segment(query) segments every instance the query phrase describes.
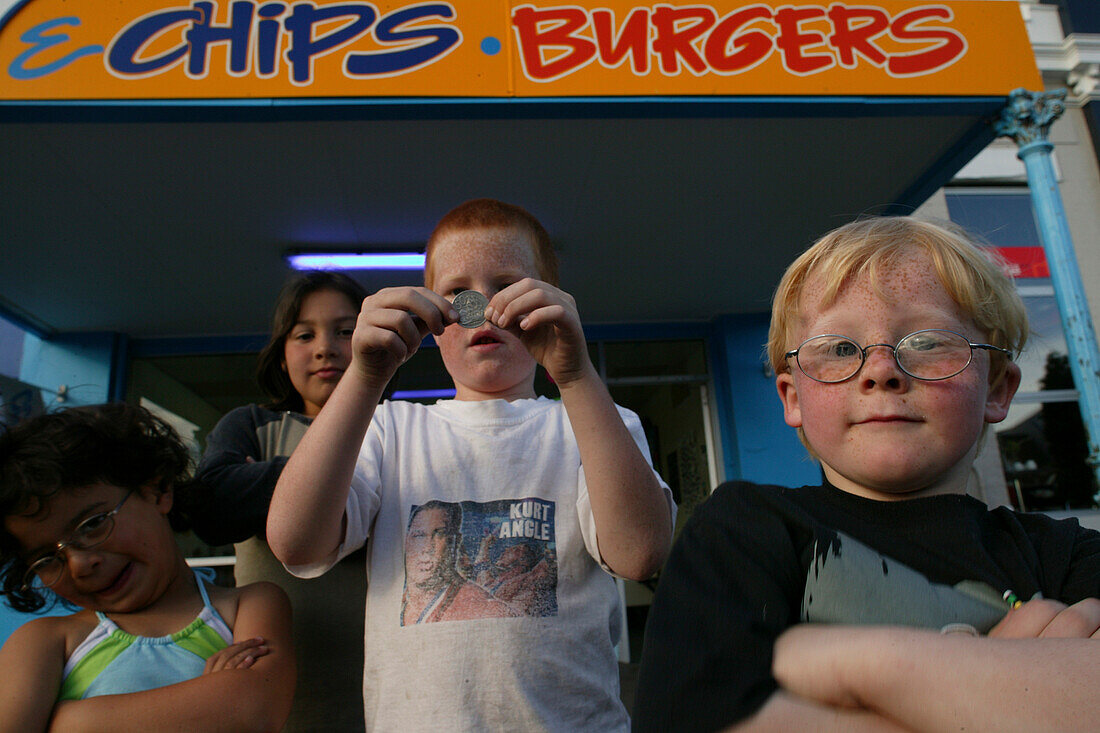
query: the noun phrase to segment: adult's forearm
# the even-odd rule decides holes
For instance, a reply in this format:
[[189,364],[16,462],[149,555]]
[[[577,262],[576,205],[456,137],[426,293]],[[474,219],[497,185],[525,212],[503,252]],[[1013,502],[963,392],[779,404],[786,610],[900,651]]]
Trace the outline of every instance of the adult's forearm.
[[877,712],[858,708],[830,706],[801,698],[781,690],[774,693],[756,714],[727,729],[727,733],[743,733],[783,731],[813,731],[819,733],[902,733],[908,730]]
[[940,634],[932,631],[893,627],[829,627],[799,626],[787,632],[776,645],[775,675],[787,691],[830,705],[855,705],[878,712],[917,731],[998,729],[1004,731],[1061,730],[1094,730],[1100,715],[1100,641],[1088,639],[999,639]]

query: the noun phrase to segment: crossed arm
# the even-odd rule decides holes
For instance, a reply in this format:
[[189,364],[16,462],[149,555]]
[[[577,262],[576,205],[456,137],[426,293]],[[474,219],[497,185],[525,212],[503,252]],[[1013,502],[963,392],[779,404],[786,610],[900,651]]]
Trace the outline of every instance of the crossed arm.
[[0,652],[0,668],[10,671],[0,694],[0,732],[46,731],[71,733],[82,731],[193,731],[197,733],[225,731],[278,731],[289,714],[295,683],[295,661],[291,643],[290,606],[285,594],[274,585],[263,583],[242,588],[234,628],[234,644],[208,661],[206,671],[197,678],[143,692],[104,696],[54,703],[60,685],[65,656],[65,640],[55,618],[32,622],[17,630]]
[[825,730],[977,730],[993,728],[1005,731],[1051,729],[1070,731],[1094,730],[1100,707],[1100,600],[1088,599],[1069,607],[1051,600],[1032,601],[1009,613],[988,637],[978,638],[907,628],[798,625],[786,631],[776,643],[773,670],[782,687],[755,716],[741,723],[745,729],[801,721]]

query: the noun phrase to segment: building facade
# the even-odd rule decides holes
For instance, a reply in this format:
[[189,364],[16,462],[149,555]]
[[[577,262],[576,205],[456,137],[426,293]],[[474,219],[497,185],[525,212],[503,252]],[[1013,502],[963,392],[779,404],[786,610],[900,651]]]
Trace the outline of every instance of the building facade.
[[[688,511],[720,481],[736,478],[794,486],[818,483],[821,473],[783,421],[762,353],[768,319],[766,296],[751,305],[720,313],[699,310],[670,320],[621,318],[585,324],[594,357],[616,400],[643,415],[656,465]],[[956,221],[979,232],[1020,268],[1017,280],[1035,325],[1037,346],[1024,357],[1026,378],[1019,403],[982,455],[982,492],[987,500],[1032,509],[1071,511],[1097,524],[1092,497],[1096,487],[1079,488],[1092,477],[1082,454],[1059,454],[1059,446],[1083,441],[1079,426],[1066,437],[1053,429],[1071,422],[1081,394],[1059,367],[1067,349],[1046,268],[1026,176],[1011,139],[982,144],[954,141],[956,152],[939,159],[970,161],[958,170],[925,172],[896,196],[881,194],[895,203],[920,207],[919,214]],[[230,407],[263,399],[249,382],[255,355],[265,339],[259,324],[248,333],[140,334],[107,330],[55,332],[41,326],[41,317],[5,295],[3,314],[10,321],[0,329],[0,373],[17,382],[5,394],[5,406],[15,406],[14,391],[27,384],[41,392],[43,408],[124,399],[149,405],[173,419],[199,452],[205,434]],[[981,0],[986,3],[1017,4],[1045,88],[1067,90],[1067,108],[1051,129],[1055,166],[1093,322],[1100,322],[1100,58],[1100,12],[1090,0],[1064,0],[1049,3],[1009,0]],[[399,389],[415,395],[448,386],[437,354],[428,348],[403,370]],[[823,140],[843,138],[843,127],[830,128],[799,105],[787,102],[791,119],[808,116]],[[789,257],[783,256],[762,276],[766,293]],[[779,205],[763,214],[777,225],[791,213]],[[646,590],[636,586],[627,593],[631,603],[645,604]],[[32,106],[7,108],[11,116],[25,109],[48,118],[51,113]],[[917,95],[913,106],[943,104],[943,100]],[[849,150],[835,167],[861,163]],[[861,211],[842,208],[829,215],[853,217]],[[671,106],[639,115],[671,116]],[[195,553],[221,553],[224,549],[195,546]],[[862,106],[855,115],[871,121],[874,113]],[[767,247],[766,241],[744,243],[744,250]],[[716,212],[729,204],[718,196],[711,205]],[[791,254],[810,242],[785,243]],[[815,103],[834,109],[840,103],[826,98]],[[1066,491],[1066,475],[1074,476],[1075,491]],[[0,3],[0,15],[19,3]],[[562,259],[578,255],[567,246]],[[846,110],[836,116],[851,125]],[[752,151],[737,149],[738,156],[750,157]],[[415,118],[408,127],[429,123]],[[752,112],[766,122],[768,112]],[[631,205],[624,193],[619,205]]]

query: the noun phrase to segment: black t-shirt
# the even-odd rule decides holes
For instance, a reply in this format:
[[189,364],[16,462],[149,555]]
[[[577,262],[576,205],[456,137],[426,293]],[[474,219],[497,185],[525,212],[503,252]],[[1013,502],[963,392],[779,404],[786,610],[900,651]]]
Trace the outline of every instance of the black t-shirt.
[[948,495],[890,502],[860,498],[827,485],[795,489],[735,482],[722,485],[695,511],[674,548],[661,579],[648,621],[634,715],[635,731],[689,730],[693,733],[720,729],[752,715],[778,687],[770,672],[774,641],[785,629],[799,622],[903,625],[938,629],[950,622],[968,623],[984,633],[1007,613],[1006,590],[1025,600],[1037,594],[1071,604],[1088,597],[1100,597],[1100,533],[1081,528],[1076,520],[1055,520],[1042,514],[1021,514],[1004,507],[992,509],[970,496]]

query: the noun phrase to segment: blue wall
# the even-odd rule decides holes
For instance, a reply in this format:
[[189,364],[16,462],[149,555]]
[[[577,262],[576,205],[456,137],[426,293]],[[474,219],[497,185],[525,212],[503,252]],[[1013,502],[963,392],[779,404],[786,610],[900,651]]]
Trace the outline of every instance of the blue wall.
[[[20,380],[44,388],[43,398],[48,406],[64,405],[69,406],[97,404],[110,401],[121,394],[118,383],[121,361],[119,357],[124,341],[119,335],[107,333],[61,335],[46,341],[28,333],[23,348]],[[59,400],[55,391],[63,384],[67,390],[64,400]]]
[[723,442],[723,456],[726,479],[739,479],[793,487],[820,483],[820,470],[798,440],[796,431],[784,422],[781,404],[776,393],[774,376],[766,368],[764,354],[770,314],[762,313],[720,317],[715,322],[710,342],[713,373],[716,385],[716,398]]
[[0,603],[0,647],[16,629],[28,620],[40,616],[68,615],[74,612],[58,604],[53,607],[34,615],[18,613],[12,610],[4,603]]
[[[125,342],[115,334],[81,334],[59,337],[46,341],[17,329],[12,333],[9,327],[0,330],[0,369],[9,368],[16,372],[8,375],[30,384],[45,388],[42,397],[48,409],[59,404],[70,406],[102,403],[110,400],[120,393],[118,388],[121,347]],[[0,645],[4,642],[17,627],[33,616],[17,613],[0,601]],[[55,607],[46,611],[44,615],[61,615],[73,612],[62,607]],[[55,391],[61,385],[68,387],[65,401],[59,403]],[[14,353],[19,353],[18,366],[13,362]]]

